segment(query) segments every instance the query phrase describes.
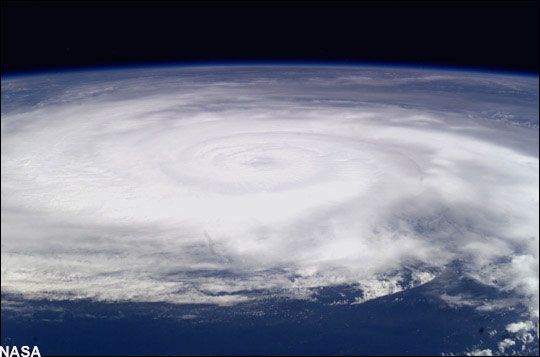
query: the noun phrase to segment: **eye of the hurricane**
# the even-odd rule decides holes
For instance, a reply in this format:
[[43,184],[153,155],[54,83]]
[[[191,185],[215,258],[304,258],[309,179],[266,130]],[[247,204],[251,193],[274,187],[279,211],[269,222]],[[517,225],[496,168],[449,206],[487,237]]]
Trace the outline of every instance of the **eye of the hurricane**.
[[[376,185],[395,180],[394,172],[401,170],[410,171],[413,165],[399,153],[382,150],[366,142],[328,135],[305,134],[299,135],[293,132],[254,132],[208,138],[201,140],[194,139],[182,147],[174,146],[167,160],[161,161],[161,169],[176,186],[195,189],[199,192],[225,194],[229,195],[284,192],[293,193],[312,194],[317,197],[324,196],[320,192],[326,192],[339,199],[352,198]],[[171,151],[170,144],[164,151]],[[409,173],[416,177],[418,172]]]
[[243,162],[242,164],[249,167],[260,168],[268,168],[271,166],[278,166],[278,163],[274,158],[266,156],[260,156],[258,157],[254,157],[254,158]]

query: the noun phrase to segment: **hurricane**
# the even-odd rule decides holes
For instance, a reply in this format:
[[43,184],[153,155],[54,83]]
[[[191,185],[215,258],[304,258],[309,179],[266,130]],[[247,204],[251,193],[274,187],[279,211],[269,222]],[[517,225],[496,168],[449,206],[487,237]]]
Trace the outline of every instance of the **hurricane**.
[[350,285],[359,292],[352,305],[421,286],[452,272],[502,293],[486,300],[446,291],[439,294],[445,304],[489,311],[522,307],[528,312],[507,331],[515,330],[512,341],[501,340],[502,351],[520,338],[525,341],[538,335],[539,211],[538,78],[509,74],[405,68],[348,66],[190,66],[126,70],[90,71],[2,79],[1,157],[2,223],[1,278],[2,293],[17,294],[29,299],[158,302],[181,304],[203,303],[225,306],[271,297],[313,299],[318,288]]

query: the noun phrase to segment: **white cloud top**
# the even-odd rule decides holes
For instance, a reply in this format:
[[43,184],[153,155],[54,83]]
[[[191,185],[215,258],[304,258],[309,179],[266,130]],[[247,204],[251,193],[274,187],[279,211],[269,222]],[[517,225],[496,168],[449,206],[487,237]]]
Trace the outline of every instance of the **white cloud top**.
[[[518,296],[535,317],[538,313],[538,82],[537,78],[483,74],[359,68],[252,68],[196,68],[84,73],[2,80],[2,246],[1,257],[2,291],[33,297],[147,301],[232,303],[270,294],[307,297],[311,288],[356,283],[364,292],[362,301],[426,282],[458,261],[466,276]],[[405,282],[404,271],[412,272],[412,280]]]

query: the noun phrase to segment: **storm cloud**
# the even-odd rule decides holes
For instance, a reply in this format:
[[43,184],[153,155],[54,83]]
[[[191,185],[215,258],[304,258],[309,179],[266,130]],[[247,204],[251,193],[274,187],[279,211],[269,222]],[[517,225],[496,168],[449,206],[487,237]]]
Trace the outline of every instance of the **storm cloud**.
[[[30,298],[153,301],[229,304],[270,295],[310,298],[314,288],[352,283],[364,292],[360,302],[426,283],[458,262],[465,276],[514,295],[512,302],[528,306],[532,319],[538,319],[539,226],[538,79],[534,77],[443,71],[350,67],[259,67],[172,68],[72,73],[2,79],[2,201],[1,290]],[[481,304],[461,296],[441,296],[452,304]],[[490,306],[507,308],[509,304],[494,301]]]

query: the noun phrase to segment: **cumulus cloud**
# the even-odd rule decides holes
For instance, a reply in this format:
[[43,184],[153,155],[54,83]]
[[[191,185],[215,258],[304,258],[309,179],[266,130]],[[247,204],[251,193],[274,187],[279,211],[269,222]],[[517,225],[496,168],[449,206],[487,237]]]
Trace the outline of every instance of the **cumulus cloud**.
[[466,353],[467,356],[491,356],[493,355],[493,351],[491,349],[487,349],[479,350],[481,349],[477,349]]
[[[229,304],[269,295],[309,297],[314,288],[355,283],[364,293],[357,303],[425,283],[458,261],[466,276],[514,295],[529,308],[533,317],[538,315],[538,111],[537,78],[447,72],[443,77],[431,72],[397,70],[389,74],[378,68],[274,68],[256,67],[141,70],[127,72],[70,74],[2,80],[2,291],[56,299],[89,298],[104,300],[160,301]],[[512,114],[503,121],[493,121],[493,112]]]
[[498,346],[500,353],[504,353],[507,349],[516,345],[515,341],[507,338],[498,343]]
[[528,321],[519,321],[521,322],[512,323],[507,325],[506,328],[507,331],[514,334],[522,332],[527,332],[533,328],[533,326],[532,322]]

